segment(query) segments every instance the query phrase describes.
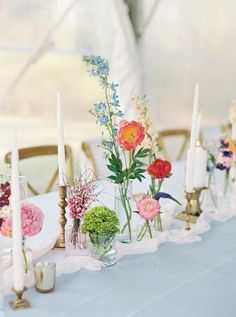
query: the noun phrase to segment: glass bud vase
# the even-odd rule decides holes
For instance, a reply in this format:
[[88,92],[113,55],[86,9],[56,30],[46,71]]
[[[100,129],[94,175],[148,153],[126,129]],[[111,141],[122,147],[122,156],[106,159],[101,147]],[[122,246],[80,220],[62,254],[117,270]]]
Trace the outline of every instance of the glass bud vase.
[[214,212],[212,213],[218,212],[217,199],[217,187],[215,179],[216,178],[215,174],[215,170],[213,170],[208,173],[208,183],[207,188],[203,190],[200,196],[200,205],[202,210],[206,212]]
[[81,226],[77,226],[71,225],[66,229],[65,236],[65,255],[68,256],[87,256],[89,252],[88,247],[89,242],[89,238],[88,234],[83,234],[81,230]]
[[33,273],[33,266],[32,251],[28,246],[27,248],[26,240],[27,239],[23,238],[22,243],[23,254],[24,262],[24,268],[25,276],[28,277],[32,275]]
[[120,242],[127,243],[131,243],[133,239],[132,230],[132,213],[133,213],[131,204],[132,202],[132,182],[128,182],[130,183],[117,184],[115,187],[115,204],[114,208],[117,213],[120,223],[120,232],[117,237],[117,240]]
[[139,223],[137,227],[136,236],[136,240],[139,241],[144,240],[153,239],[157,238],[159,230],[160,230],[158,226],[157,227],[156,219],[150,220],[144,220],[142,219]]
[[109,234],[104,234],[90,233],[90,255],[94,258],[100,261],[102,261],[102,266],[105,267],[111,266],[115,264],[116,262],[116,256],[115,239],[115,235],[113,234],[107,233]]

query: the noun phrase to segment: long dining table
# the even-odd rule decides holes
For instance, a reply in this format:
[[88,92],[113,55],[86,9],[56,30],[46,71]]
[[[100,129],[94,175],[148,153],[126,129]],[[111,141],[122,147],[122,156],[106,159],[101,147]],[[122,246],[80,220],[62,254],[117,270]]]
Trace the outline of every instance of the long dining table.
[[[201,241],[185,244],[166,243],[161,244],[157,252],[126,256],[119,261],[114,266],[97,271],[82,270],[76,273],[63,275],[57,278],[55,291],[48,294],[37,293],[34,287],[28,289],[25,295],[30,302],[32,307],[29,309],[16,312],[11,310],[7,302],[13,298],[9,295],[5,299],[5,317],[32,317],[90,317],[94,316],[101,317],[154,317],[158,316],[173,317],[236,317],[236,242],[235,238],[236,226],[236,218],[234,217],[225,223],[213,222],[211,230],[201,235]],[[57,217],[58,219],[57,192],[31,198],[29,199],[45,211],[45,224],[41,233],[31,239],[32,247],[38,244],[40,239],[45,239],[58,231]],[[173,177],[165,182],[166,189],[178,199],[183,200],[184,186],[184,164],[180,162],[173,165]],[[108,206],[113,207],[113,194],[105,188],[102,194],[102,199]],[[135,192],[145,190],[144,184],[135,184]]]

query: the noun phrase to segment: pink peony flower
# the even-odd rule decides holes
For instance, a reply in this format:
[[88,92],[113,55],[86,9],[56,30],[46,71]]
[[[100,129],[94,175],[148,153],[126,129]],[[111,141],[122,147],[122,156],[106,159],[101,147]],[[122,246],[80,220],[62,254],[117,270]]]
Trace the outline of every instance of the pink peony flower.
[[125,150],[130,151],[134,150],[144,139],[145,135],[145,130],[141,123],[134,121],[128,122],[130,121],[122,120],[120,123],[117,137],[117,141]]
[[138,202],[137,203],[137,207],[140,217],[141,217],[146,220],[151,220],[153,219],[159,214],[160,210],[160,203],[156,200],[152,198],[145,198]]
[[[44,215],[42,210],[33,204],[26,201],[22,202],[21,203],[21,211],[22,229],[22,233],[23,237],[36,235],[37,234],[42,230],[44,218]],[[5,236],[11,237],[12,235],[12,214],[9,214],[3,221],[0,229],[0,233]]]
[[144,193],[136,193],[138,194],[133,194],[132,196],[133,200],[137,203],[144,199],[145,198],[149,198],[147,197],[149,196]]

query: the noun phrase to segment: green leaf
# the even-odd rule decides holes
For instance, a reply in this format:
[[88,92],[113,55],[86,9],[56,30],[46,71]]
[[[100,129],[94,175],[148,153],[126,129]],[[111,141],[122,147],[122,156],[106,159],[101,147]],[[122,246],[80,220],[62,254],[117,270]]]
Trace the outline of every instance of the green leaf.
[[132,160],[137,164],[135,165],[142,166],[144,165],[144,163],[137,159]]
[[142,178],[141,175],[137,175],[136,178],[141,182],[142,182]]
[[117,173],[118,172],[116,167],[112,165],[107,165],[107,168],[111,171]]
[[108,176],[108,179],[115,181],[116,180],[116,176],[110,175],[112,176]]
[[138,173],[136,174],[141,174],[147,171],[144,169],[138,168],[135,170],[135,174]]

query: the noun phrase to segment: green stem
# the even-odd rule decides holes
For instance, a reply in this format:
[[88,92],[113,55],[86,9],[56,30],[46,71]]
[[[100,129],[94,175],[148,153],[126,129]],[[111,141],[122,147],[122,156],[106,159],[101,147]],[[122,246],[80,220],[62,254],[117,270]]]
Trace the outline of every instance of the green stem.
[[142,232],[144,233],[140,236],[140,240],[138,241],[141,241],[145,235],[147,231],[147,226],[145,222],[144,227],[145,230]]
[[158,230],[161,232],[163,231],[161,218],[160,213],[157,217]]
[[142,235],[144,230],[145,230],[146,224],[145,222],[143,226],[142,226],[140,231],[137,237],[137,240],[139,241],[142,239],[140,239]]
[[163,179],[159,179],[158,182],[158,187],[157,192],[160,192],[162,184],[163,184],[164,179],[162,178]]
[[25,267],[25,273],[29,272],[28,271],[28,264],[26,254],[24,247],[23,245],[22,249],[24,261]]
[[[129,209],[128,211],[127,209],[126,202],[122,187],[119,188],[121,201],[125,211],[126,215],[127,224],[128,228],[129,240],[131,241],[132,238],[131,233],[130,215]],[[124,228],[123,229],[124,231]]]
[[146,220],[146,224],[148,229],[149,235],[151,239],[153,238],[150,225],[149,222],[149,220]]

